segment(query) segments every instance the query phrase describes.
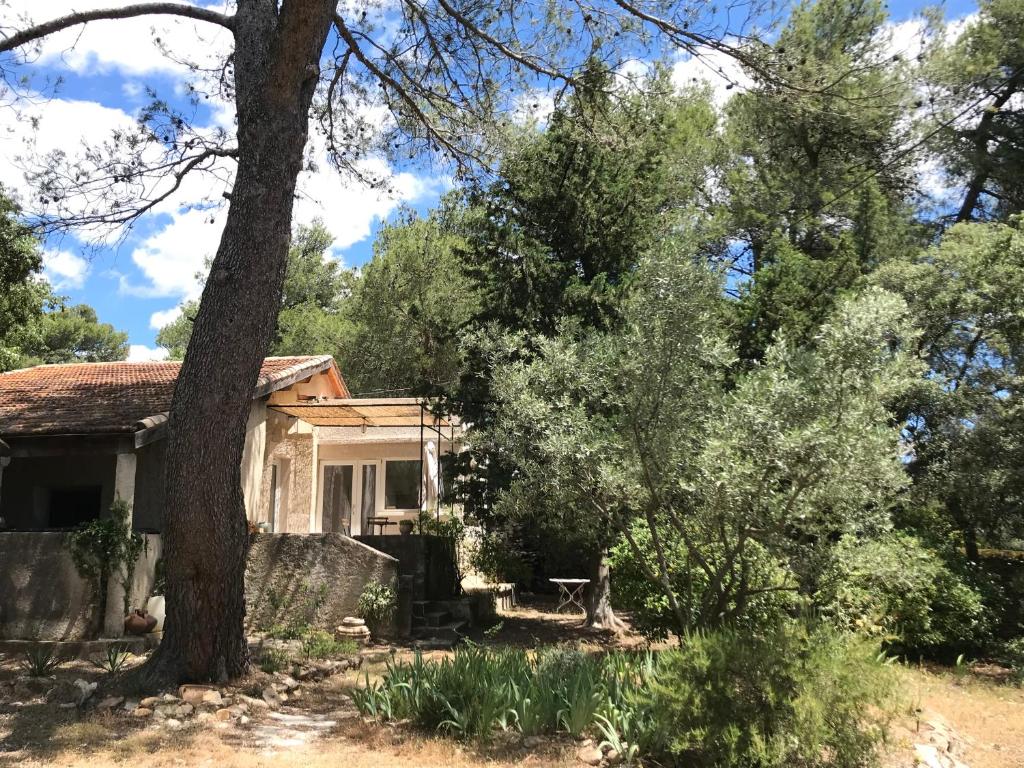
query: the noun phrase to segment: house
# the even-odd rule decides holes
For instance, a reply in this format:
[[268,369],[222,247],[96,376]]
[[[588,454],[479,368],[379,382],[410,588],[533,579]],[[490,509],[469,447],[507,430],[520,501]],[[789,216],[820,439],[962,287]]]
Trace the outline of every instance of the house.
[[[117,362],[40,366],[0,374],[0,640],[23,638],[69,640],[121,634],[124,606],[144,606],[154,589],[165,515],[164,474],[169,410],[180,362]],[[398,537],[400,520],[418,520],[422,511],[441,517],[442,457],[458,446],[461,432],[457,420],[433,415],[425,402],[413,398],[353,399],[334,360],[328,356],[267,357],[253,391],[240,472],[247,519],[267,535],[253,536],[247,579],[247,602],[253,615],[263,614],[270,590],[303,604],[307,581],[331,586],[322,619],[339,621],[354,610],[361,590],[369,581],[399,581],[403,572],[417,567],[387,553],[427,548],[426,537]],[[67,547],[68,530],[103,516],[117,497],[130,503],[133,528],[144,535],[146,545],[129,583],[109,582],[104,617],[95,616],[96,597],[74,566]],[[325,536],[275,536],[281,534],[329,534]],[[373,547],[351,537],[374,541]]]
[[[247,518],[265,531],[297,533],[339,532],[354,536],[371,532],[397,534],[399,520],[416,520],[423,508],[435,516],[443,513],[437,498],[441,457],[458,446],[460,431],[456,420],[432,415],[426,403],[413,398],[353,399],[337,366],[330,356],[267,357],[253,392],[241,470]],[[117,496],[132,503],[134,529],[159,534],[164,520],[164,464],[168,411],[181,363],[168,361],[46,365],[0,374],[0,530],[40,531],[68,529],[100,516]]]

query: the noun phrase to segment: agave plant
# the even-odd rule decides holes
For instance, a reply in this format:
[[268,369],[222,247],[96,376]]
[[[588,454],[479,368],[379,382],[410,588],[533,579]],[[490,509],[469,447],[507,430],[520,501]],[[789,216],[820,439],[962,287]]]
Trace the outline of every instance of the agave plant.
[[54,648],[40,645],[25,651],[23,655],[22,666],[30,677],[43,677],[49,675],[60,663],[60,659],[55,652]]
[[105,652],[102,656],[95,657],[90,660],[93,666],[112,674],[120,671],[131,657],[133,655],[124,644],[111,644],[106,647]]

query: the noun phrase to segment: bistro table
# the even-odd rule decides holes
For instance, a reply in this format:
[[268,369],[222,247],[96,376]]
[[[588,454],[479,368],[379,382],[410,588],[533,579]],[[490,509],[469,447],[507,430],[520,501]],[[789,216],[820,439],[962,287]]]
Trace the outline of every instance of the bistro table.
[[396,525],[395,521],[386,517],[376,516],[370,516],[365,519],[372,532],[374,526],[378,526],[378,535],[384,535],[388,526]]
[[567,606],[574,605],[586,614],[586,610],[582,602],[582,593],[585,587],[590,583],[590,579],[556,578],[551,578],[550,581],[558,585],[560,590],[560,597],[561,601],[558,606],[555,612],[560,612]]

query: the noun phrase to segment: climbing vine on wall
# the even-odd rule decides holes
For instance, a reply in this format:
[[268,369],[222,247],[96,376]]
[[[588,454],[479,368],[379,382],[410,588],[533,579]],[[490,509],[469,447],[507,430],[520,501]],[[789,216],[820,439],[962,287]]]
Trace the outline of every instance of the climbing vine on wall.
[[96,626],[101,629],[107,606],[107,592],[111,575],[119,578],[123,588],[124,612],[129,610],[130,590],[136,563],[145,546],[145,538],[133,531],[131,525],[131,506],[119,497],[111,504],[109,516],[82,524],[70,534],[68,544],[72,559],[80,576],[89,582],[94,592],[97,607]]

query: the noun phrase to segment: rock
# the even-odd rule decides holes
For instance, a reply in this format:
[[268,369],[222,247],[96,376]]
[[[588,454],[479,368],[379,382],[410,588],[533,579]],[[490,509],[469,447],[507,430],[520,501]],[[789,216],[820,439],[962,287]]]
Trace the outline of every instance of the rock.
[[133,712],[136,709],[140,706],[139,700],[129,699],[124,702],[124,710],[129,713]]
[[204,693],[201,699],[201,703],[205,705],[220,706],[223,702],[223,698],[220,692],[216,690],[211,690]]
[[281,682],[285,687],[285,689],[289,691],[293,690],[299,686],[299,684],[293,677],[286,675],[281,678]]
[[145,718],[153,715],[153,710],[149,708],[140,706],[131,711],[132,716],[139,718]]
[[180,700],[174,695],[167,693],[169,694],[164,694],[161,698],[162,701],[167,702],[176,702]]
[[194,713],[195,707],[191,704],[186,702],[181,704],[175,708],[174,717],[178,719],[183,719],[188,717]]
[[524,747],[528,749],[535,749],[541,745],[543,741],[540,737],[534,736],[529,736],[524,738],[523,743]]
[[94,693],[98,686],[97,682],[88,682],[81,679],[77,679],[73,682],[79,692],[76,698],[76,704],[81,707]]
[[588,765],[595,766],[599,765],[603,759],[603,755],[600,749],[594,746],[585,746],[577,751],[577,759],[582,762]]
[[172,730],[178,730],[182,728],[183,724],[179,720],[172,718],[168,718],[165,722],[166,727]]
[[206,723],[215,720],[215,717],[213,713],[208,711],[203,711],[198,714],[196,718],[197,722]]
[[609,749],[605,754],[605,758],[608,763],[613,765],[618,763],[621,761],[621,757],[618,751],[614,749]]
[[246,725],[250,722],[250,718],[244,715],[241,715],[238,720],[239,724],[242,725]]
[[154,696],[144,698],[139,702],[139,706],[146,708],[151,709],[155,708],[162,700],[160,697]]
[[123,703],[125,697],[115,696],[111,696],[100,701],[96,706],[98,710],[108,710],[116,707]]
[[234,713],[229,709],[223,708],[225,709],[220,709],[215,712],[215,718],[219,721],[228,721],[234,718]]
[[217,690],[211,686],[201,685],[189,684],[180,686],[178,693],[181,700],[193,705],[198,705],[202,703],[205,695],[211,692],[217,692]]
[[239,694],[237,697],[238,700],[253,709],[265,710],[269,708],[268,702],[262,699],[253,698],[243,694]]
[[280,693],[272,687],[268,687],[263,690],[262,697],[267,706],[274,708],[279,707],[283,700],[284,700]]

